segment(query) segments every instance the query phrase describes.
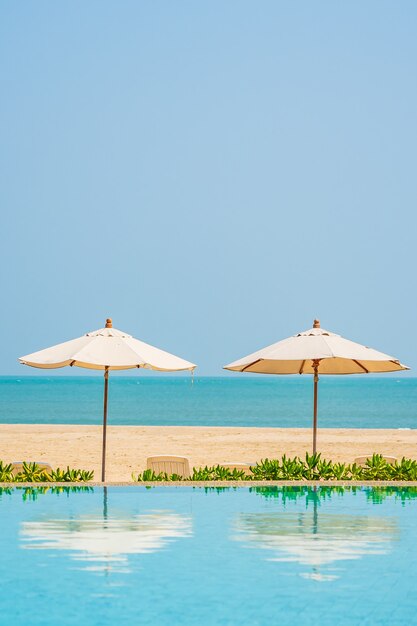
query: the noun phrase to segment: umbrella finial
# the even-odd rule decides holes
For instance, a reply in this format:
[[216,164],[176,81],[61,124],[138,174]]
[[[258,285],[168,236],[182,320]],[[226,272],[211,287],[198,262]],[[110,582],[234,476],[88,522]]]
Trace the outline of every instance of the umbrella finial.
[[112,328],[112,320],[111,318],[107,318],[106,320],[106,324],[105,327],[108,328]]
[[313,328],[320,328],[320,321],[318,319],[314,319],[313,326]]

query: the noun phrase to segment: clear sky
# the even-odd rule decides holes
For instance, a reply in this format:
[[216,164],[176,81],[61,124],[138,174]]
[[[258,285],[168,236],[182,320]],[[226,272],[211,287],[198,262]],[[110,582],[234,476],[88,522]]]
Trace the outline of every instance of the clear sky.
[[200,374],[222,374],[221,365],[310,326],[316,315],[328,329],[396,356],[416,370],[417,252],[417,1],[386,1],[174,0],[2,1],[0,6],[0,197],[2,213],[0,234],[1,320],[0,374],[33,374],[16,362],[17,357],[101,327],[110,315],[116,327],[198,364]]

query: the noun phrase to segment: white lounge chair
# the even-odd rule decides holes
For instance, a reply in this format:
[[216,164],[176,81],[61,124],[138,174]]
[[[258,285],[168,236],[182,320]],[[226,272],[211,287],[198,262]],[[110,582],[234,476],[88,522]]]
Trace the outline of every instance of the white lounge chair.
[[[354,461],[356,465],[362,466],[366,466],[367,461],[368,459],[372,459],[373,454],[368,454],[370,455],[367,455],[356,457]],[[394,464],[397,460],[397,458],[395,457],[382,455],[382,457],[386,462],[390,464]]]
[[220,466],[231,470],[232,472],[235,468],[238,471],[245,471],[249,476],[251,466],[255,466],[256,464],[255,462],[251,463],[247,462],[226,462],[224,463],[219,463]]
[[[13,475],[15,475],[22,472],[23,470],[23,461],[17,461],[19,462],[14,462],[10,465],[12,465],[12,471]],[[39,461],[34,461],[39,468],[43,470],[47,473],[50,474],[52,471],[52,466],[47,463]],[[25,462],[28,463],[30,462]]]
[[164,472],[168,475],[176,474],[184,478],[190,478],[190,466],[188,458],[179,456],[173,456],[163,455],[161,456],[153,456],[147,458],[147,469],[153,470],[157,474]]

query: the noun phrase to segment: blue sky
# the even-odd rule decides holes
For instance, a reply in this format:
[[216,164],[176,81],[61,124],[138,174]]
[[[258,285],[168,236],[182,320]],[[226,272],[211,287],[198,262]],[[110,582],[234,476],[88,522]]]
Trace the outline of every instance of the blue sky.
[[416,369],[417,252],[416,179],[417,123],[417,4],[413,1],[251,1],[73,1],[33,1],[0,3],[0,182],[1,194],[0,267],[2,288],[0,374],[24,373],[16,357],[101,327],[107,316],[113,316],[114,326],[199,364],[199,374],[221,374],[221,366],[254,350],[311,326],[316,315],[328,329],[391,354]]

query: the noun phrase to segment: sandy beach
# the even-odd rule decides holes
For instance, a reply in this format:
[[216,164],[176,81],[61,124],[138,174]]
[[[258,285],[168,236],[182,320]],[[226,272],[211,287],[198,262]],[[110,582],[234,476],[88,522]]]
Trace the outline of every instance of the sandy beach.
[[[304,455],[306,450],[311,450],[311,429],[204,427],[126,426],[109,426],[108,430],[107,449],[107,479],[114,482],[131,480],[131,474],[145,469],[147,456],[158,454],[175,454],[189,457],[192,466],[212,465],[230,461],[254,462],[263,458],[276,458],[285,453],[290,456]],[[100,475],[102,428],[97,426],[63,425],[26,425],[0,425],[0,459],[6,462],[22,460],[46,461],[54,467],[70,467],[94,470],[96,480]],[[320,429],[318,436],[318,448],[324,457],[337,461],[352,462],[355,456],[376,452],[392,456],[417,458],[417,430],[375,429]]]

